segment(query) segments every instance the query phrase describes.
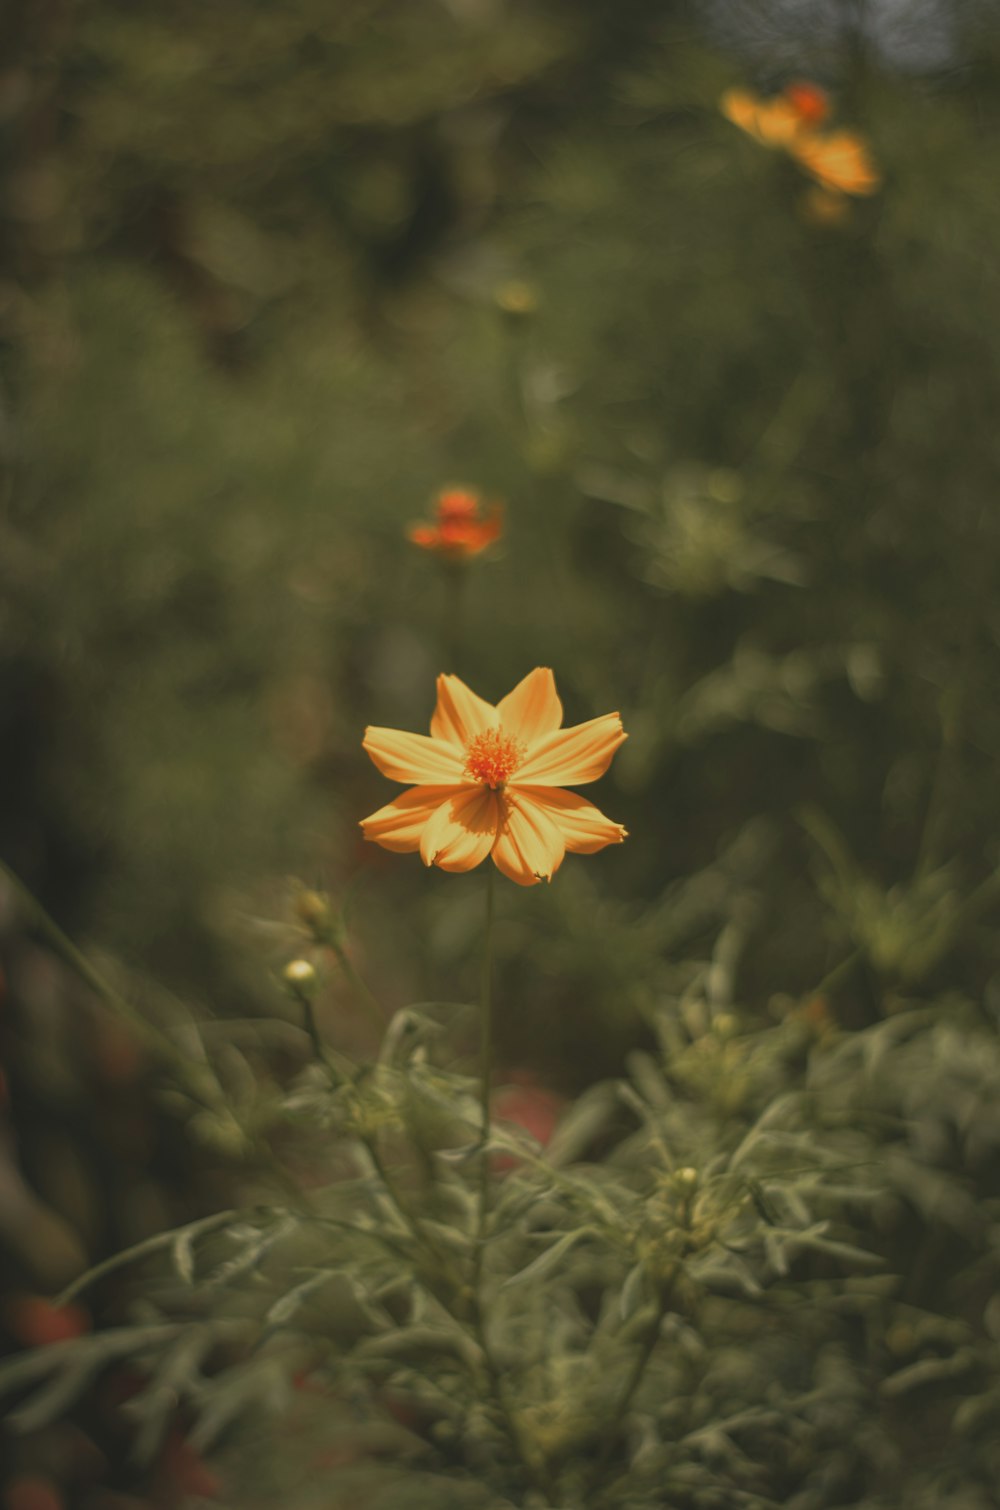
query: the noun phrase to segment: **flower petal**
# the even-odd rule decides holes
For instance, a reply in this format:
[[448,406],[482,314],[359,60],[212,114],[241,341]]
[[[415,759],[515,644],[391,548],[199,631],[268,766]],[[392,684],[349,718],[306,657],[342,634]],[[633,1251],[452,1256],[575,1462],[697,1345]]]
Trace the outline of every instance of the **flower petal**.
[[423,785],[402,791],[388,804],[360,822],[365,838],[397,853],[411,852],[418,849],[423,831],[438,809],[455,794],[455,786],[435,786]]
[[492,859],[503,874],[521,886],[531,886],[541,879],[550,880],[561,864],[565,853],[565,844],[562,832],[550,816],[527,795],[509,790],[505,794],[505,819],[492,851]]
[[720,109],[723,115],[765,147],[776,148],[788,146],[804,128],[804,117],[795,104],[786,97],[762,98],[747,90],[735,88],[725,92],[720,100]]
[[435,864],[446,871],[465,871],[473,868],[486,858],[494,844],[500,820],[499,804],[496,793],[480,784],[450,792],[434,813],[424,829],[419,842],[420,855],[426,865]]
[[517,784],[555,786],[583,784],[598,779],[606,770],[615,752],[627,737],[622,728],[620,716],[614,712],[564,730],[558,730],[542,738],[530,749],[527,757],[516,773]]
[[405,783],[436,784],[460,784],[463,780],[463,760],[454,746],[437,739],[409,732],[371,726],[366,729],[363,746],[381,773],[391,779]]
[[499,721],[507,732],[529,746],[536,740],[559,729],[563,719],[563,707],[556,691],[553,673],[550,668],[535,668],[496,706]]
[[452,675],[440,675],[437,680],[437,702],[431,722],[431,736],[460,748],[464,767],[464,750],[474,736],[497,724],[497,710],[469,689],[459,677]]
[[623,826],[607,818],[598,808],[575,793],[561,789],[543,786],[523,788],[518,784],[517,795],[528,797],[533,804],[544,811],[555,823],[563,835],[566,851],[574,853],[593,853],[610,844],[619,843],[626,837],[627,831]]
[[794,144],[791,150],[800,163],[820,182],[826,186],[855,196],[868,196],[876,193],[881,186],[881,174],[870,156],[864,139],[852,131],[843,130],[824,134],[807,134]]

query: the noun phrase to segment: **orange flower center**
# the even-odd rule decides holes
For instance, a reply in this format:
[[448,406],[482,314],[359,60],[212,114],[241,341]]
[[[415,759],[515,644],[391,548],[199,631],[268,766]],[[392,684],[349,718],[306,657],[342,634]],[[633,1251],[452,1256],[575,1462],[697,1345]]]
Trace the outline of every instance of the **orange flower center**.
[[478,734],[467,745],[464,773],[473,780],[481,782],[493,789],[502,788],[509,778],[521,763],[525,754],[525,746],[515,738],[504,733],[501,727],[492,727]]

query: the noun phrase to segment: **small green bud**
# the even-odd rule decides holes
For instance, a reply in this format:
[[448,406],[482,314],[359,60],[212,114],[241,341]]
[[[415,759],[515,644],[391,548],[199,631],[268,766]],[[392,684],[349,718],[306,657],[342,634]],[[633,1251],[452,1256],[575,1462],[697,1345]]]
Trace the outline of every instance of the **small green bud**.
[[331,911],[329,899],[324,892],[312,889],[304,889],[299,891],[295,899],[295,913],[299,920],[316,936],[329,933],[331,922]]

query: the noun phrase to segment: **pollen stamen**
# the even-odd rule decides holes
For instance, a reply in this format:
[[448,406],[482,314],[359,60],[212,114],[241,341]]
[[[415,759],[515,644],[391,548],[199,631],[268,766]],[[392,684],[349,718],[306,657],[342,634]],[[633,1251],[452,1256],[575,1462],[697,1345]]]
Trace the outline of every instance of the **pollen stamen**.
[[513,736],[504,733],[501,726],[486,729],[477,735],[467,744],[464,774],[494,790],[502,788],[523,760],[526,750],[525,746]]

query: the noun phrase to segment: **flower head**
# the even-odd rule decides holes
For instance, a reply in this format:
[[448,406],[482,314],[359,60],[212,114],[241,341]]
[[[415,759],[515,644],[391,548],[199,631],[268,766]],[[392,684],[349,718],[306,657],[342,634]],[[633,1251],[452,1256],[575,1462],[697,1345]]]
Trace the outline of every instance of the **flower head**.
[[827,130],[830,107],[829,97],[820,87],[808,81],[792,81],[777,96],[761,97],[746,89],[737,88],[726,90],[719,103],[722,114],[761,145],[788,153],[820,186],[834,194],[865,196],[873,195],[881,185],[881,176],[862,134],[848,129]]
[[413,544],[436,553],[450,560],[462,560],[480,553],[502,534],[502,508],[495,503],[485,515],[480,513],[480,499],[478,493],[462,490],[447,490],[438,495],[435,505],[436,520],[431,524],[415,524],[408,529],[408,537]]
[[563,789],[561,783],[583,785],[601,777],[626,736],[617,712],[563,730],[563,712],[551,670],[538,667],[495,706],[478,697],[456,676],[440,675],[429,736],[377,727],[368,727],[362,745],[382,774],[411,787],[361,823],[365,838],[396,852],[418,851],[425,863],[450,871],[468,871],[490,856],[500,871],[521,886],[552,879],[566,852],[591,853],[623,840],[627,831],[578,795]]
[[771,97],[762,97],[749,90],[736,88],[725,91],[718,106],[725,117],[763,146],[774,149],[788,149],[798,136],[809,131],[826,117],[829,107],[827,97],[820,87],[804,82],[790,84],[781,94]]

